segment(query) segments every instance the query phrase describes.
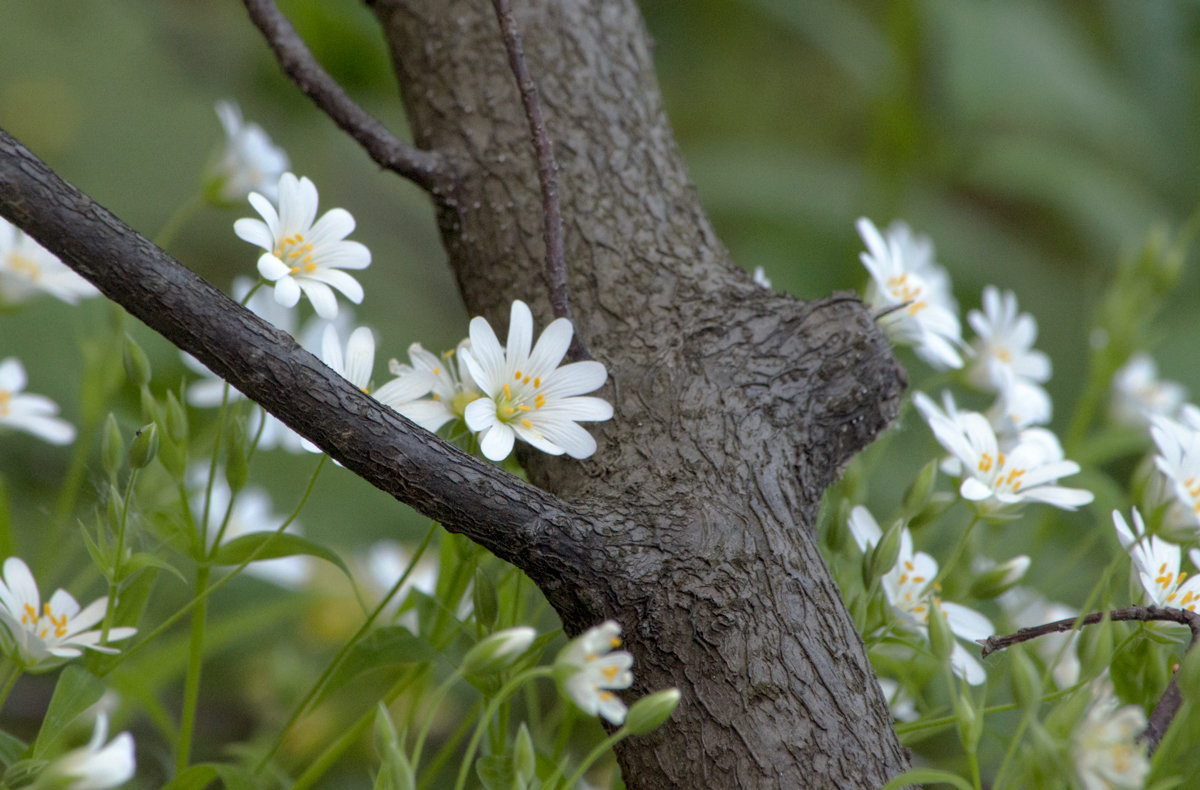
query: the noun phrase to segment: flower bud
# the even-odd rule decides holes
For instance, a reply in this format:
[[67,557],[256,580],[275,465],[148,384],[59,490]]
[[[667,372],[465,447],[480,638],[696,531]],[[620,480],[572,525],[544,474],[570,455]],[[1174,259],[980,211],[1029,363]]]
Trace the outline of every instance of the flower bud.
[[1080,678],[1087,679],[1097,677],[1109,667],[1113,658],[1114,643],[1113,626],[1110,620],[1105,619],[1099,623],[1082,628],[1076,646],[1077,653],[1081,667]]
[[982,599],[989,599],[997,597],[1018,583],[1024,576],[1030,564],[1030,558],[1025,555],[1020,555],[1005,562],[996,565],[979,574],[974,581],[970,589],[970,597]]
[[898,559],[903,529],[903,522],[896,522],[886,530],[872,550],[864,555],[864,581],[868,586],[876,579],[880,578],[894,567]]
[[413,768],[403,748],[404,738],[397,733],[386,706],[379,702],[375,722],[375,738],[377,747],[382,759],[381,763],[380,780],[376,786],[389,788],[393,790],[412,790],[417,786]]
[[669,688],[644,697],[635,702],[630,709],[627,715],[624,727],[631,733],[635,735],[644,735],[656,729],[670,717],[678,705],[681,697],[680,692],[675,688]]
[[498,616],[498,603],[495,585],[491,578],[481,567],[477,567],[474,575],[473,596],[476,621],[487,628],[494,626]]
[[529,648],[536,636],[536,630],[527,626],[520,626],[496,632],[484,638],[468,651],[462,662],[462,671],[466,674],[482,675],[495,673],[508,668]]
[[105,472],[112,476],[119,470],[124,460],[125,450],[124,442],[114,414],[110,412],[106,420],[101,445],[101,463]]
[[1037,669],[1031,660],[1020,646],[1015,646],[1009,649],[1009,663],[1011,687],[1014,699],[1021,709],[1027,711],[1033,711],[1040,701],[1041,693],[1041,680]]
[[911,531],[916,531],[936,520],[957,501],[957,495],[949,492],[938,492],[931,495],[925,506],[916,514],[909,519],[909,527]]
[[135,435],[130,445],[128,458],[130,467],[134,469],[141,469],[148,465],[155,457],[158,447],[158,435],[156,423],[149,423],[141,428]]
[[937,477],[938,461],[935,459],[926,464],[906,490],[902,500],[902,513],[907,517],[915,516],[925,509],[933,492]]
[[523,721],[517,732],[512,759],[513,773],[520,786],[530,786],[535,776],[536,766],[536,754],[527,725]]
[[237,493],[244,487],[248,479],[248,466],[247,437],[244,419],[236,419],[231,421],[230,428],[226,444],[226,453],[225,476],[232,492]]
[[955,638],[947,622],[939,601],[935,598],[930,598],[928,605],[929,614],[927,623],[930,644],[934,655],[940,662],[945,663],[953,652],[955,645]]
[[954,700],[956,723],[960,739],[965,751],[969,754],[975,754],[983,729],[983,708],[974,704],[968,692],[964,691]]
[[137,343],[130,335],[126,334],[125,342],[123,350],[123,363],[127,379],[136,387],[143,388],[149,383],[151,376],[150,364],[145,353]]
[[186,410],[173,392],[168,391],[166,396],[165,421],[166,435],[174,442],[182,444],[187,441],[189,434],[189,428]]

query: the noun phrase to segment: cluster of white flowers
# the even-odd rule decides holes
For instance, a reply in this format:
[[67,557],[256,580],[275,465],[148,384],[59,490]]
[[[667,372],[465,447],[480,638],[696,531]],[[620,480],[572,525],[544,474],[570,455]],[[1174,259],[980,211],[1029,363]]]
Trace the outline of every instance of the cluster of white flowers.
[[1072,748],[1076,770],[1085,790],[1136,790],[1143,787],[1150,768],[1147,745],[1140,737],[1146,725],[1146,715],[1138,705],[1120,706],[1106,679],[1099,679],[1093,689],[1094,700],[1074,734]]
[[[880,579],[888,601],[904,623],[928,639],[929,607],[938,606],[944,615],[948,626],[955,635],[970,642],[990,636],[993,632],[992,624],[986,617],[964,606],[940,599],[937,588],[938,564],[929,554],[914,550],[911,533],[906,527],[901,529],[899,550],[896,563]],[[861,551],[869,553],[879,542],[882,532],[876,520],[865,507],[857,506],[851,512],[848,523],[852,534]],[[980,685],[987,677],[981,664],[957,641],[949,660],[953,669],[971,685]]]

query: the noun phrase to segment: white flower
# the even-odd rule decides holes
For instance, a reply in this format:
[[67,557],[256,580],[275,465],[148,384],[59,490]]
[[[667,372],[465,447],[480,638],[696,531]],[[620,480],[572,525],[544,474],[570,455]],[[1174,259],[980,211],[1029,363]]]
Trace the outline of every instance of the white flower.
[[43,292],[69,304],[76,304],[82,299],[96,296],[100,293],[94,286],[31,238],[0,217],[0,303],[15,304],[29,299]]
[[1045,383],[1051,376],[1051,365],[1047,354],[1031,348],[1037,336],[1037,322],[1029,313],[1018,314],[1016,295],[1010,291],[1001,294],[994,286],[986,286],[982,294],[983,312],[973,310],[968,313],[968,321],[979,336],[971,343],[974,358],[967,372],[968,379],[974,386],[991,391],[1002,391],[1015,380],[1031,383]]
[[1072,748],[1076,770],[1085,790],[1114,790],[1118,788],[1142,788],[1150,767],[1145,744],[1138,739],[1146,724],[1145,714],[1138,705],[1119,706],[1119,701],[1108,692],[1100,691],[1074,734]]
[[22,392],[27,382],[26,370],[18,359],[11,357],[0,361],[0,427],[10,427],[27,432],[53,444],[62,445],[72,443],[76,434],[74,427],[56,416],[59,407],[52,400],[44,396]]
[[[957,636],[972,642],[994,634],[991,622],[984,616],[958,604],[943,601],[936,595],[937,589],[935,582],[938,572],[937,561],[924,552],[914,552],[911,534],[905,527],[901,532],[899,551],[896,564],[880,580],[889,603],[906,622],[928,640],[929,605],[937,605],[941,610],[951,631]],[[855,506],[848,522],[853,536],[864,553],[872,549],[882,537],[882,532],[873,516],[863,506]],[[980,662],[957,641],[949,659],[951,667],[971,685],[978,685],[985,680],[986,674]]]
[[963,476],[960,492],[965,499],[981,503],[982,508],[993,511],[1027,501],[1044,502],[1063,509],[1072,510],[1093,500],[1092,493],[1081,489],[1071,489],[1055,485],[1059,477],[1077,473],[1080,468],[1078,464],[1055,456],[1048,442],[1022,434],[1014,445],[1007,449],[1001,449],[996,433],[986,418],[975,412],[944,413],[926,396],[919,392],[914,395],[915,406],[929,424],[940,444],[953,455]]
[[1001,438],[1018,434],[1031,426],[1048,423],[1052,415],[1052,402],[1046,390],[1038,385],[1024,379],[1013,378],[999,393],[998,397],[987,413],[988,420]]
[[480,433],[480,446],[484,456],[496,462],[510,455],[516,436],[546,453],[557,455],[565,453],[576,459],[589,458],[596,450],[596,441],[577,421],[605,421],[613,416],[612,406],[602,398],[581,396],[602,386],[608,375],[602,363],[595,361],[581,361],[557,367],[568,349],[574,329],[564,317],[549,323],[531,350],[534,320],[526,303],[516,300],[512,306],[507,345],[502,348],[488,322],[480,316],[470,322],[471,348],[461,350],[472,378],[486,396],[468,404],[464,416],[469,429]]
[[394,359],[389,361],[389,370],[399,378],[423,372],[433,377],[430,397],[411,401],[394,407],[398,412],[430,432],[435,432],[443,425],[455,419],[464,420],[467,405],[483,395],[474,382],[467,367],[463,350],[470,347],[470,340],[462,340],[455,349],[444,353],[440,359],[417,343],[413,343],[407,351],[412,365],[405,365]]
[[1200,603],[1200,575],[1187,579],[1188,573],[1180,570],[1181,558],[1180,547],[1154,536],[1146,535],[1144,521],[1135,507],[1132,512],[1134,527],[1132,532],[1120,512],[1114,509],[1112,516],[1118,538],[1123,548],[1129,553],[1142,584],[1154,605],[1195,611]]
[[767,289],[771,289],[772,285],[771,281],[765,274],[764,268],[761,266],[756,266],[753,272],[753,282]]
[[916,721],[919,717],[914,701],[905,688],[895,681],[887,678],[878,678],[877,681],[883,694],[889,705],[893,718],[898,721],[907,722]]
[[395,408],[399,407],[428,393],[433,385],[433,374],[422,371],[398,377],[376,389],[372,389],[371,383],[376,346],[373,334],[367,327],[359,327],[350,334],[343,351],[336,326],[328,325],[324,331],[321,356],[323,362],[363,392],[370,395],[383,404]]
[[[231,491],[221,469],[217,469],[212,483],[206,528],[208,548],[212,548],[219,533],[222,545],[249,533],[274,532],[285,519],[275,513],[269,493],[264,489],[252,486],[241,490],[234,501],[223,534],[220,529],[230,505]],[[287,589],[297,590],[303,588],[312,576],[312,560],[309,556],[297,555],[255,561],[246,568],[245,572]],[[198,521],[204,510],[204,499],[209,471],[208,466],[197,464],[188,470],[188,484],[192,491],[191,505]],[[299,521],[293,521],[284,532],[298,535],[304,534]]]
[[630,670],[634,659],[629,652],[614,649],[621,645],[619,624],[611,619],[590,629],[569,643],[558,655],[555,664],[563,691],[580,709],[590,715],[600,715],[616,726],[624,722],[627,710],[623,702],[614,695],[611,691],[628,688],[634,679]]
[[1147,427],[1153,417],[1160,416],[1176,419],[1186,399],[1186,389],[1176,382],[1158,378],[1156,364],[1152,357],[1144,352],[1137,352],[1130,356],[1126,364],[1113,376],[1112,389],[1111,412],[1113,420],[1121,424],[1137,427]]
[[[1030,627],[1078,616],[1079,612],[1060,603],[1048,601],[1030,588],[1019,587],[1011,590],[997,599],[1012,622],[1018,627]],[[1081,667],[1075,648],[1078,631],[1047,634],[1032,641],[1033,649],[1046,665],[1052,668],[1052,676],[1059,689],[1064,689],[1078,683]]]
[[[0,622],[4,627],[0,632],[0,645],[8,657],[27,671],[44,671],[82,654],[84,648],[114,654],[119,650],[100,645],[101,631],[87,629],[104,619],[108,601],[107,597],[100,598],[81,611],[77,601],[67,592],[59,588],[43,606],[35,580],[27,565],[20,558],[10,557],[3,563],[3,579],[0,583]],[[134,635],[137,629],[129,627],[109,628],[108,640],[117,641]]]
[[1184,512],[1189,515],[1193,524],[1200,523],[1200,409],[1190,404],[1183,407],[1183,422],[1178,422],[1161,416],[1151,417],[1151,434],[1159,453],[1154,460],[1157,467],[1167,478]]
[[55,788],[63,785],[68,790],[101,790],[118,787],[132,778],[136,769],[134,742],[130,733],[122,732],[105,745],[108,727],[107,715],[101,712],[96,718],[93,736],[87,745],[71,751],[54,761],[47,769],[48,774],[60,780],[68,780],[65,785],[54,784]]
[[372,262],[369,250],[358,242],[343,240],[356,226],[350,213],[340,208],[331,209],[314,223],[318,204],[318,193],[312,181],[284,172],[279,181],[279,211],[263,194],[251,193],[248,199],[264,220],[242,218],[234,224],[235,233],[241,238],[267,251],[258,259],[258,269],[263,278],[274,283],[275,300],[287,307],[295,307],[303,291],[320,317],[331,319],[337,315],[338,305],[332,289],[339,291],[354,303],[361,303],[363,296],[362,286],[342,269],[363,270]]
[[275,145],[257,123],[244,123],[239,106],[233,101],[222,100],[216,103],[215,108],[226,136],[225,146],[213,168],[211,177],[219,201],[233,203],[246,199],[251,192],[258,192],[272,202],[277,201],[279,178],[289,168],[289,160],[285,151]]
[[870,220],[860,217],[856,226],[868,249],[859,256],[873,279],[866,300],[877,310],[892,310],[880,318],[880,323],[895,341],[913,345],[916,354],[936,369],[961,368],[963,363],[957,348],[962,345],[960,323],[945,271],[932,260],[932,246],[919,243],[904,226],[893,226],[885,239]]

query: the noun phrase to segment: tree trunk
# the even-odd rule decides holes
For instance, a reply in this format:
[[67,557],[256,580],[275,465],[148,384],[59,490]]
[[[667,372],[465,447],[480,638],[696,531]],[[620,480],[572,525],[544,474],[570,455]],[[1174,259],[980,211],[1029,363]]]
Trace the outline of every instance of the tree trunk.
[[[572,534],[574,566],[516,560],[548,596],[572,634],[611,616],[622,623],[635,659],[635,695],[676,685],[683,701],[671,721],[652,736],[627,740],[617,750],[628,788],[876,787],[907,766],[861,642],[816,546],[813,524],[821,493],[851,455],[871,440],[895,414],[905,377],[867,311],[852,294],[803,303],[759,287],[732,265],[701,209],[670,131],[653,75],[650,43],[637,10],[629,0],[527,0],[515,9],[559,164],[570,296],[576,324],[593,355],[608,366],[615,419],[594,429],[601,446],[593,458],[580,463],[528,453],[521,456],[534,483],[570,501],[585,520]],[[543,271],[542,213],[529,132],[491,7],[482,0],[376,0],[372,4],[387,36],[415,141],[457,163],[458,189],[437,199],[438,218],[449,257],[468,308],[502,327],[511,299],[526,299],[541,323],[551,318]]]

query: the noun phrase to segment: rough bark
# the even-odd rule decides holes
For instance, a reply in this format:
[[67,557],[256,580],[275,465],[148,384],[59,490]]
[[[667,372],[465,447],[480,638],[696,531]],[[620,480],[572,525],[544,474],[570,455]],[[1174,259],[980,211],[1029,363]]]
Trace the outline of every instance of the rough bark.
[[[516,10],[559,163],[570,293],[576,321],[593,355],[609,365],[617,417],[597,430],[601,450],[584,464],[525,455],[532,481],[576,503],[596,519],[584,536],[586,565],[565,578],[536,578],[572,633],[610,616],[622,621],[636,657],[637,692],[679,686],[684,702],[668,726],[649,738],[626,741],[618,754],[630,787],[876,787],[905,765],[861,644],[816,548],[812,527],[820,494],[850,455],[867,443],[893,417],[904,376],[858,299],[843,294],[804,304],[760,288],[731,265],[700,207],[671,134],[654,80],[648,40],[634,4],[621,0],[549,0],[521,3]],[[475,0],[377,0],[372,4],[388,39],[415,141],[459,163],[459,189],[437,205],[444,242],[469,309],[502,324],[512,298],[528,299],[542,319],[550,318],[542,273],[541,211],[528,133],[491,9]]]
[[[629,788],[877,787],[907,765],[859,639],[817,549],[812,528],[820,494],[846,461],[894,417],[904,377],[865,308],[850,294],[804,303],[761,289],[733,267],[703,214],[676,149],[654,83],[648,40],[635,7],[625,0],[528,0],[516,8],[559,162],[570,293],[577,323],[594,355],[609,366],[616,419],[596,427],[600,451],[584,463],[527,454],[524,459],[536,489],[453,451],[343,382],[284,336],[247,313],[67,185],[0,132],[0,211],[141,318],[369,481],[518,565],[543,589],[572,634],[610,616],[622,622],[635,662],[636,694],[676,685],[683,700],[673,719],[653,735],[624,741],[617,753]],[[468,307],[501,325],[513,297],[528,300],[541,320],[550,317],[543,274],[540,199],[525,121],[489,3],[478,0],[378,0],[373,4],[390,44],[417,145],[452,164],[459,181],[435,196],[445,244]]]

